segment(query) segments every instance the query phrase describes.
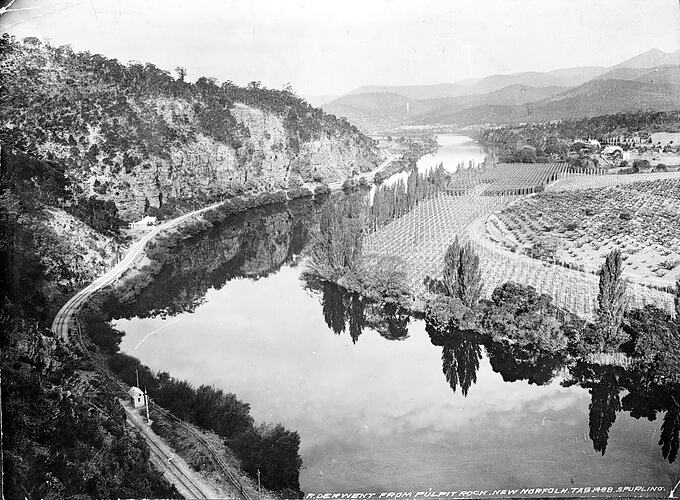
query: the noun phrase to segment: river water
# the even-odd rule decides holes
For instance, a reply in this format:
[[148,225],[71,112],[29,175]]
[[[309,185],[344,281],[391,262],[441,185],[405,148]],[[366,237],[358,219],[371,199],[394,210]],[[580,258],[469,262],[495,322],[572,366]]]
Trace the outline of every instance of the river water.
[[417,164],[420,171],[428,170],[442,163],[445,169],[454,173],[461,164],[464,168],[468,168],[472,165],[480,165],[484,160],[486,155],[480,145],[467,136],[448,134],[440,134],[435,137],[439,146],[436,152],[421,157]]
[[[468,136],[452,134],[437,134],[436,139],[438,144],[438,148],[435,152],[422,156],[417,163],[418,172],[425,173],[441,164],[443,165],[444,169],[452,173],[456,172],[459,167],[468,168],[477,166],[483,162],[486,156],[480,145]],[[401,181],[405,183],[410,172],[399,172],[384,180],[383,184],[388,185]]]
[[677,467],[663,458],[659,440],[673,441],[661,427],[666,415],[662,396],[648,395],[618,369],[566,364],[558,357],[543,357],[497,345],[479,338],[463,337],[443,345],[428,335],[423,321],[375,306],[352,307],[352,299],[335,286],[303,278],[301,253],[318,224],[324,201],[301,200],[286,206],[252,210],[182,244],[156,279],[127,311],[119,311],[113,325],[126,333],[120,350],[139,358],[146,365],[197,385],[213,384],[249,403],[255,421],[281,422],[301,435],[301,488],[307,492],[493,489],[509,488],[638,485],[666,485],[677,480]]

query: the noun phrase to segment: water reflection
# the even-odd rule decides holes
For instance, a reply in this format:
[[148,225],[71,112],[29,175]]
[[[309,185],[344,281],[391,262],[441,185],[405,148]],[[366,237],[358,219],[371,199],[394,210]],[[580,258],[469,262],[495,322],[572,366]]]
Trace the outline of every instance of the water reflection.
[[634,418],[646,418],[651,421],[655,420],[658,413],[665,412],[661,429],[659,443],[664,458],[673,463],[677,457],[679,445],[680,421],[680,388],[675,384],[661,385],[649,379],[643,370],[630,370],[623,374],[623,387],[627,392],[621,400],[622,410],[629,412]]
[[477,372],[479,369],[479,363],[482,357],[481,346],[472,336],[467,336],[460,332],[460,334],[454,336],[452,340],[442,347],[442,369],[448,383],[454,393],[456,392],[459,385],[463,396],[467,396],[469,389],[477,380]]
[[136,317],[174,316],[183,312],[192,312],[202,303],[208,290],[221,288],[231,280],[242,278],[261,279],[277,272],[284,264],[296,265],[300,254],[309,241],[311,231],[317,221],[324,203],[323,199],[315,201],[304,199],[292,202],[284,206],[278,205],[255,209],[233,216],[205,233],[183,240],[165,256],[162,270],[153,277],[152,285],[143,289],[131,303],[115,305],[116,317]]
[[408,337],[408,327],[411,317],[405,309],[394,303],[382,303],[364,297],[358,293],[350,291],[341,286],[308,273],[302,273],[301,277],[306,289],[319,294],[324,319],[329,329],[337,335],[347,332],[355,345],[366,327],[370,327],[384,338],[390,340],[401,340]]
[[502,343],[497,343],[489,341],[486,346],[492,368],[497,372],[501,374],[505,382],[513,382],[526,379],[530,384],[543,385],[550,383],[564,365],[564,357],[558,353],[552,353],[545,351],[534,345],[509,345]]
[[[486,480],[520,483],[532,472],[512,457],[530,452],[545,464],[533,479],[570,481],[562,471],[570,468],[587,479],[592,462],[584,463],[578,438],[588,426],[592,446],[612,481],[626,478],[626,467],[644,462],[648,467],[637,479],[660,478],[668,470],[662,461],[675,462],[679,444],[680,412],[678,388],[655,381],[640,368],[613,368],[572,361],[531,344],[521,345],[496,342],[488,332],[438,330],[412,317],[395,303],[379,303],[294,267],[319,228],[339,228],[334,234],[343,236],[343,219],[333,218],[335,196],[321,201],[305,201],[248,212],[182,243],[169,256],[164,267],[133,304],[122,305],[116,316],[145,318],[191,312],[180,325],[163,330],[162,345],[149,338],[135,354],[180,377],[196,376],[194,383],[216,383],[226,390],[235,391],[259,410],[258,418],[280,421],[301,432],[306,470],[303,488],[322,485],[342,491],[355,481],[369,488],[395,484],[406,473],[412,484],[421,484],[469,468],[469,473],[456,476],[460,484],[471,483],[482,462],[488,467]],[[159,318],[134,333],[133,320],[124,327],[132,346],[167,320]],[[649,431],[659,434],[655,457],[646,449]],[[351,203],[340,211],[358,229]],[[639,446],[646,454],[630,458],[626,446]],[[622,422],[648,433],[621,433]],[[344,236],[361,245],[354,232]],[[555,423],[534,428],[531,424],[548,421]],[[339,249],[331,235],[328,248]],[[382,477],[382,482],[371,483],[371,477]]]

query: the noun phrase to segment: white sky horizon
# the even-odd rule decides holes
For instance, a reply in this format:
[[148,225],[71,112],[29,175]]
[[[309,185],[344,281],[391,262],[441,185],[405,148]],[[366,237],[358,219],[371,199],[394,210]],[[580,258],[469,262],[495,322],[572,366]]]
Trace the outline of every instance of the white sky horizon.
[[256,79],[269,88],[280,88],[290,81],[297,93],[304,96],[339,95],[364,85],[431,85],[494,75],[587,66],[611,66],[654,48],[670,53],[680,48],[680,8],[677,0],[600,0],[594,3],[587,0],[347,0],[343,1],[297,0],[166,0],[153,2],[149,0],[16,0],[10,9],[22,9],[4,14],[0,19],[0,30],[20,37],[37,36],[56,45],[69,44],[76,50],[86,50],[123,61],[150,62],[171,72],[177,66],[187,67],[189,81],[203,75],[243,85]]

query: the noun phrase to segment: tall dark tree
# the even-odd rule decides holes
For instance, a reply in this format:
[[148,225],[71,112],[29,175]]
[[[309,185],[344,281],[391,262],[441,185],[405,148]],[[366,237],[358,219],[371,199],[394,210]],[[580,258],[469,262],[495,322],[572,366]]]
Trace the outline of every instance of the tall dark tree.
[[622,256],[620,251],[617,249],[608,254],[603,265],[600,270],[599,285],[599,291],[597,299],[597,319],[601,343],[601,347],[606,350],[613,350],[618,348],[625,339],[621,327],[627,304],[626,292],[627,284],[622,275]]
[[481,297],[483,284],[481,277],[481,272],[479,256],[475,253],[471,243],[461,244],[457,236],[454,241],[448,248],[444,258],[443,282],[448,296],[459,298],[466,307],[475,308]]

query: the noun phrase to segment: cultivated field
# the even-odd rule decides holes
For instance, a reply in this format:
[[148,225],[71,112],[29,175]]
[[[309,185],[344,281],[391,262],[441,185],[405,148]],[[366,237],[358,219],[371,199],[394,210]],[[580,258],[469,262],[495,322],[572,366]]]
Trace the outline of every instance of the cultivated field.
[[676,172],[668,172],[650,173],[619,175],[599,175],[577,174],[570,174],[561,178],[558,182],[546,187],[546,191],[558,191],[579,190],[593,188],[613,187],[642,181],[676,179],[680,179],[680,171]]
[[457,235],[462,235],[473,221],[486,216],[508,204],[514,197],[480,196],[485,186],[478,186],[477,192],[459,196],[444,194],[424,200],[415,206],[413,210],[394,220],[366,237],[363,244],[363,250],[365,254],[393,255],[401,257],[406,261],[410,287],[419,295],[424,292],[423,280],[427,275],[438,276],[441,271],[442,258],[447,248]]
[[[671,248],[680,249],[680,220],[680,196],[677,190],[680,176],[650,174],[652,179],[666,180],[649,182],[640,176],[628,183],[628,176],[569,176],[551,185],[551,192],[528,196],[491,196],[485,193],[488,185],[474,182],[464,195],[444,193],[419,203],[414,209],[367,236],[364,241],[364,253],[400,256],[405,260],[410,285],[416,299],[425,295],[423,281],[426,276],[436,277],[441,274],[443,257],[449,244],[458,236],[472,241],[482,261],[485,292],[488,297],[495,287],[509,280],[534,286],[539,292],[548,294],[561,306],[583,317],[592,318],[598,287],[598,277],[589,271],[599,265],[589,253],[587,262],[577,254],[563,265],[555,264],[548,258],[538,259],[516,251],[541,238],[546,248],[551,241],[545,226],[563,227],[577,221],[584,232],[589,232],[592,244],[598,238],[603,240],[599,248],[602,254],[617,245],[626,254],[627,274],[630,279],[629,294],[632,305],[654,304],[667,309],[672,309],[672,295],[648,286],[670,284],[680,266],[668,274],[645,274],[631,255],[643,256],[647,240],[660,257],[667,250],[666,260],[680,258]],[[575,192],[573,188],[563,190],[555,189],[562,183],[572,186],[592,180],[600,184],[603,177],[618,178],[626,177],[617,188],[595,189]],[[621,211],[632,212],[630,221],[618,216]],[[647,262],[649,271],[659,269]],[[594,213],[584,222],[586,211]],[[611,221],[613,213],[617,214],[616,221]],[[525,185],[534,183],[530,177]],[[515,186],[523,186],[514,179]]]
[[507,163],[499,163],[494,167],[487,170],[481,175],[480,181],[487,185],[484,194],[497,194],[501,193],[526,194],[540,191],[551,182],[556,180],[567,173],[568,163],[537,163],[529,164]]
[[522,251],[542,260],[559,262],[593,272],[602,264],[605,255],[617,247],[622,250],[624,258],[624,274],[632,279],[670,288],[680,276],[680,177],[658,180],[640,180],[602,188],[576,190],[552,191],[521,199],[488,218],[486,228],[492,238],[507,247]]

